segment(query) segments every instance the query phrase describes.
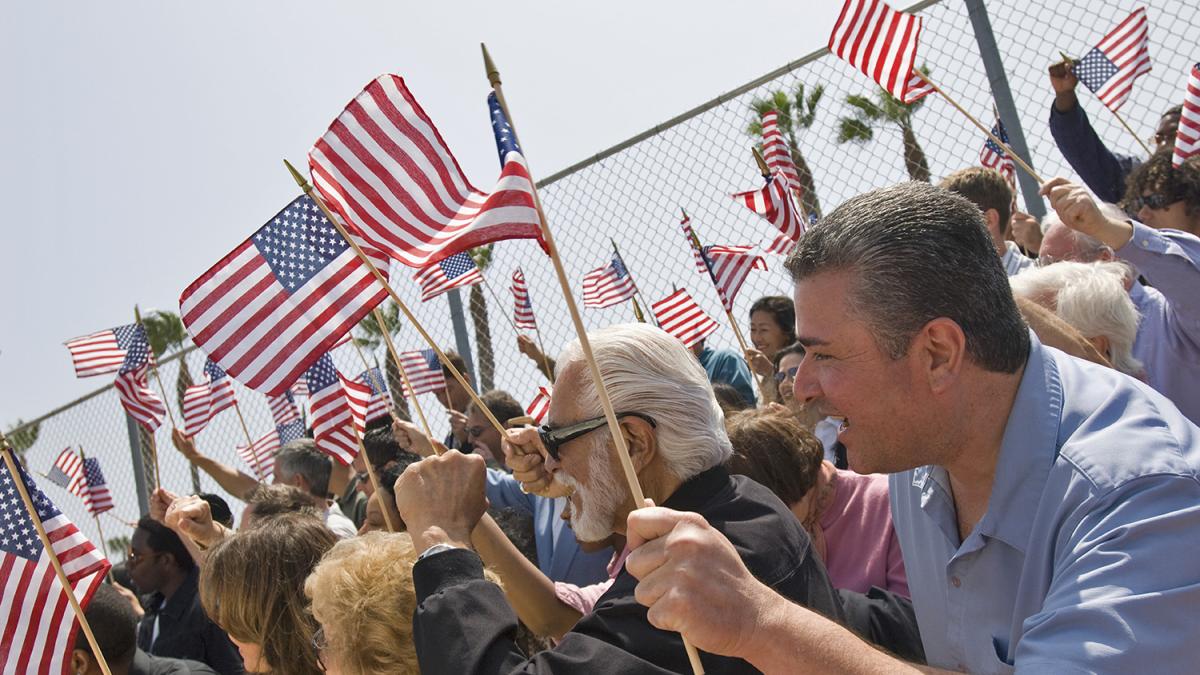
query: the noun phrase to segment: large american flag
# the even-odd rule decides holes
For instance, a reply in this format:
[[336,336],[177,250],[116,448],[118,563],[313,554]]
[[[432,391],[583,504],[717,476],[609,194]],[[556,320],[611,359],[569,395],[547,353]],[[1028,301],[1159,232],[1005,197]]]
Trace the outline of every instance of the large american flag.
[[583,278],[583,303],[585,307],[602,308],[611,306],[632,298],[636,292],[636,288],[631,277],[620,256],[614,252],[609,263],[586,273]]
[[283,444],[304,437],[304,427],[302,422],[298,419],[282,424],[276,424],[275,428],[257,440],[251,446],[240,445],[236,447],[236,451],[251,468],[260,482],[267,482],[273,473],[275,461],[275,454]]
[[680,225],[692,251],[697,272],[702,274],[707,272],[707,266],[704,261],[699,248],[697,247],[695,234],[690,224],[690,219],[686,212],[681,209],[682,217]]
[[64,343],[70,352],[77,377],[86,377],[114,372],[118,371],[126,361],[127,351],[130,345],[134,341],[141,326],[135,323],[100,331],[92,334],[72,339]]
[[309,389],[311,417],[314,438],[318,448],[344,465],[349,465],[358,453],[358,443],[356,431],[361,434],[363,418],[370,395],[370,388],[341,376],[331,359],[326,353],[306,373]]
[[697,342],[707,337],[717,330],[718,324],[701,309],[685,289],[681,289],[652,304],[652,311],[663,330],[681,340],[686,347],[690,348]]
[[112,497],[102,472],[98,458],[86,458],[83,463],[84,469],[83,471],[86,483],[83,496],[84,504],[89,513],[94,516],[109,510],[114,506]]
[[511,289],[514,299],[514,322],[517,327],[524,328],[536,329],[537,325],[527,284],[522,269],[519,267],[513,271],[511,279]]
[[62,451],[56,459],[47,477],[50,481],[59,486],[78,496],[82,496],[85,480],[82,472],[83,462],[81,457],[73,448],[68,447]]
[[365,371],[359,376],[358,381],[370,388],[370,397],[365,412],[365,422],[367,423],[390,414],[391,406],[391,401],[388,394],[388,386],[381,368],[376,366]]
[[144,327],[137,323],[127,345],[125,360],[118,372],[114,385],[121,403],[129,415],[145,428],[152,432],[160,426],[166,413],[166,405],[158,395],[148,386],[148,374],[153,365],[153,356]]
[[1151,71],[1151,62],[1148,50],[1148,22],[1145,7],[1135,10],[1103,38],[1100,43],[1074,64],[1074,72],[1080,82],[1093,92],[1108,109],[1115,111],[1128,99],[1136,79]]
[[550,402],[551,394],[551,388],[548,386],[539,386],[536,395],[526,409],[526,413],[533,419],[535,424],[541,424],[547,414]]
[[468,251],[463,251],[419,270],[412,277],[420,285],[422,302],[427,301],[451,289],[474,285],[483,282],[482,274]]
[[[982,166],[999,171],[1005,178],[1015,193],[1016,187],[1015,165],[1012,159],[1003,148],[990,137],[985,137],[985,142],[980,154],[980,162]],[[991,131],[993,135],[999,138],[1007,145],[1009,141],[1007,133],[1001,120],[997,119]]]
[[800,210],[793,199],[793,192],[789,187],[788,181],[781,173],[777,172],[766,178],[766,185],[760,189],[732,194],[733,198],[774,225],[782,233],[772,243],[767,250],[772,253],[787,253],[804,232],[804,224]]
[[932,92],[933,88],[916,73],[916,55],[922,23],[922,18],[893,9],[881,0],[847,0],[831,34],[828,44],[829,50],[870,77],[893,96],[905,103],[911,103]]
[[444,389],[446,385],[443,370],[435,352],[431,348],[422,350],[402,352],[399,359],[413,391],[404,393],[405,395],[426,393]]
[[[331,348],[388,294],[309,196],[302,196],[292,202],[184,291],[180,299],[181,316],[195,343],[233,377],[246,386],[271,396],[284,392],[314,362]],[[388,259],[367,249],[375,264],[386,274]]]
[[206,359],[204,367],[205,381],[186,388],[183,397],[184,434],[192,437],[202,431],[216,414],[232,406],[237,402],[232,380],[221,367],[210,359]]
[[[0,672],[17,674],[34,673],[67,673],[78,627],[78,623],[50,560],[18,491],[16,481],[6,464],[0,467],[0,619],[4,631],[0,640]],[[80,605],[85,608],[111,565],[65,515],[34,484],[14,454],[12,459],[57,557]]]
[[1176,139],[1174,147],[1173,166],[1178,166],[1191,157],[1200,152],[1200,63],[1196,63],[1190,71]]
[[362,234],[370,245],[412,267],[424,267],[456,253],[497,240],[540,237],[540,226],[533,198],[533,185],[528,169],[505,121],[493,97],[488,98],[502,164],[500,179],[489,194],[472,187],[433,123],[397,75],[382,75],[367,85],[347,106],[309,152],[309,164],[314,185],[329,207]]

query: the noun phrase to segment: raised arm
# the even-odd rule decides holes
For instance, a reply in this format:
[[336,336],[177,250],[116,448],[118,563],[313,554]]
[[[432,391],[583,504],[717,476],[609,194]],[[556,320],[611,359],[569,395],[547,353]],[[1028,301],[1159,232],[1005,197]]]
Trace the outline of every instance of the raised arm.
[[235,468],[202,454],[197,449],[193,438],[185,435],[178,429],[173,429],[172,434],[172,441],[177,450],[192,464],[210,476],[229,494],[242,499],[258,484],[257,480]]

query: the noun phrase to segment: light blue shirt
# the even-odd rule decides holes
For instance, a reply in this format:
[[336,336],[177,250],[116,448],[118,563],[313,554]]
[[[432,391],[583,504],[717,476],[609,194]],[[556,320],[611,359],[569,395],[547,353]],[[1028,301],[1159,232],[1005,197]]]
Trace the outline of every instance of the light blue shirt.
[[955,509],[945,469],[927,466],[890,476],[892,510],[928,664],[980,673],[1028,672],[1043,673],[1196,673],[1200,667],[1200,431],[1161,394],[1128,376],[1045,347],[1035,339],[1005,430],[987,511],[965,541],[959,541]]
[[1132,239],[1116,253],[1120,258],[1135,265],[1155,288],[1148,288],[1136,282],[1130,291],[1131,297],[1142,318],[1131,354],[1144,364],[1150,385],[1168,397],[1195,423],[1200,424],[1200,238],[1177,230],[1156,230],[1135,221]]
[[611,546],[593,554],[582,551],[573,533],[561,518],[566,498],[551,499],[524,493],[521,489],[519,481],[503,471],[489,468],[487,472],[486,493],[491,506],[495,508],[514,508],[533,516],[539,570],[553,581],[558,581],[584,586],[609,580],[607,567],[612,557],[613,551]]
[[715,349],[705,345],[697,359],[705,370],[710,382],[727,384],[735,388],[747,404],[753,407],[756,402],[754,387],[752,376],[743,356],[730,349]]

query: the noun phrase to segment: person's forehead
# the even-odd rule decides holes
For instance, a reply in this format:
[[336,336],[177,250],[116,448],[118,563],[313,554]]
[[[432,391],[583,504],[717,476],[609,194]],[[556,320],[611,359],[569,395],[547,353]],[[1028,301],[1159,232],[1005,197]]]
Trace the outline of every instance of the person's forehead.
[[780,369],[785,369],[800,364],[803,360],[804,356],[801,354],[793,353],[789,353],[780,358]]
[[136,549],[145,548],[148,536],[144,530],[139,529],[135,529],[130,539],[130,546]]
[[559,365],[557,376],[554,386],[554,390],[547,413],[546,422],[552,424],[562,424],[577,420],[579,408],[576,398],[579,391],[582,364],[574,362]]
[[827,339],[827,333],[835,329],[846,314],[846,301],[851,279],[850,273],[845,271],[819,273],[796,282],[794,286],[794,292],[797,340],[803,344],[805,340],[816,341]]

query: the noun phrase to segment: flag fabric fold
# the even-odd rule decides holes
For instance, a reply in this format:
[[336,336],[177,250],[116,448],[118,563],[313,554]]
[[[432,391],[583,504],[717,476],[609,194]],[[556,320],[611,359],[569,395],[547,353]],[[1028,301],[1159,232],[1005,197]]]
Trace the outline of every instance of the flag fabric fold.
[[533,419],[535,424],[541,425],[548,411],[551,395],[551,388],[548,386],[539,386],[536,395],[526,409],[526,413]]
[[933,91],[932,86],[917,74],[916,56],[922,24],[920,17],[896,10],[880,0],[847,0],[833,29],[828,44],[829,50],[867,75],[893,96],[904,103],[912,103]]
[[326,353],[306,373],[309,390],[313,435],[318,448],[344,465],[349,465],[358,453],[358,442],[356,434],[362,431],[367,401],[370,397],[370,389],[342,376],[333,363],[332,359]]
[[768,252],[777,253],[787,253],[804,232],[804,223],[793,197],[787,179],[780,173],[775,173],[766,178],[765,186],[757,190],[736,193],[732,195],[734,199],[775,226],[781,233],[781,237],[777,237],[768,248]]
[[183,405],[184,433],[189,436],[194,436],[204,429],[212,418],[220,412],[234,405],[237,401],[232,378],[228,377],[224,370],[210,359],[206,359],[204,367],[205,381],[186,388],[183,397]]
[[1107,108],[1117,111],[1129,97],[1134,83],[1139,77],[1150,72],[1152,67],[1148,49],[1148,23],[1146,9],[1142,7],[1135,10],[1111,31],[1092,49],[1073,65],[1073,69],[1077,79],[1096,95]]
[[114,385],[121,403],[127,413],[146,429],[153,432],[160,426],[166,413],[166,403],[149,387],[148,374],[154,363],[153,356],[146,332],[141,324],[133,324],[132,336],[128,340],[124,362],[119,369]]
[[82,471],[83,461],[79,454],[73,449],[69,447],[62,451],[56,459],[47,477],[51,482],[78,496],[82,496],[85,483],[85,478]]
[[388,386],[382,369],[376,366],[365,371],[359,376],[358,381],[370,389],[370,395],[365,412],[365,422],[370,423],[376,419],[390,415],[392,403],[390,399]]
[[708,262],[711,269],[713,282],[724,307],[728,311],[732,311],[735,299],[750,272],[755,269],[766,271],[767,267],[763,257],[752,253],[754,246],[719,246],[711,245],[703,247],[703,256]]
[[399,359],[413,391],[404,393],[405,396],[432,392],[446,388],[445,376],[440,362],[432,349],[419,350],[403,352],[399,355]]
[[422,303],[431,299],[451,289],[474,285],[483,282],[482,274],[468,251],[463,251],[417,271],[412,278],[420,284]]
[[[1016,187],[1015,165],[1012,159],[1005,150],[990,137],[985,137],[985,142],[980,154],[980,162],[982,166],[999,171],[1005,178],[1015,193]],[[1007,145],[1009,140],[1006,130],[1002,122],[998,118],[990,132],[997,137]]]
[[763,141],[762,150],[764,159],[773,173],[781,174],[784,178],[788,187],[798,191],[802,190],[798,170],[793,160],[787,143],[779,127],[778,121],[779,113],[773,109],[762,114],[761,119],[762,137]]
[[522,270],[519,267],[513,271],[511,279],[511,289],[514,299],[514,324],[519,328],[538,329],[526,280]]
[[662,329],[682,341],[685,347],[690,348],[696,343],[710,335],[717,330],[718,324],[700,308],[685,289],[680,289],[653,304],[652,311]]
[[83,471],[86,484],[84,490],[83,498],[85,507],[91,515],[96,516],[113,508],[113,500],[97,458],[86,458],[83,463]]
[[1173,153],[1173,166],[1178,166],[1191,157],[1200,152],[1200,63],[1196,63],[1190,70]]
[[633,297],[636,292],[636,288],[631,277],[620,256],[614,253],[608,264],[586,273],[583,278],[583,303],[585,307],[600,308],[608,307],[625,301]]
[[695,265],[698,273],[706,273],[708,269],[699,249],[696,245],[696,237],[693,229],[690,224],[690,218],[684,211],[680,225],[691,250],[693,254]]

